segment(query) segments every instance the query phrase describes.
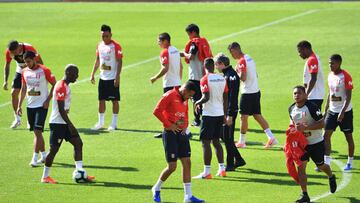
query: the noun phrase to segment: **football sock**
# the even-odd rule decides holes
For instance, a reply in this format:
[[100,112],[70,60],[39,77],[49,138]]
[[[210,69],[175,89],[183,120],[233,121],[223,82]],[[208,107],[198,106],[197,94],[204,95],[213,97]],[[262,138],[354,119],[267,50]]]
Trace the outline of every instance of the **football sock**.
[[98,119],[98,124],[103,125],[104,125],[104,120],[105,114],[103,113],[99,113],[98,115],[99,121]]
[[185,199],[188,199],[192,197],[191,187],[191,183],[190,182],[188,183],[184,183],[184,195]]
[[32,158],[33,162],[37,162],[39,154],[35,152],[34,151],[33,156]]
[[161,189],[161,185],[162,187],[163,182],[160,178],[153,187],[155,191],[160,191]]
[[42,177],[43,179],[48,177],[50,172],[50,169],[51,167],[44,166],[43,173]]
[[112,119],[112,123],[110,124],[114,127],[116,127],[117,126],[118,114],[113,114]]
[[241,144],[245,144],[246,138],[246,134],[244,134],[240,133],[240,136],[239,141]]
[[83,161],[75,161],[76,169],[82,169],[83,167]]
[[224,163],[219,163],[219,170],[224,171],[225,170],[225,166]]
[[348,159],[347,164],[353,165],[352,164],[354,157],[348,157]]
[[265,129],[264,131],[266,134],[269,140],[270,139],[274,138],[274,136],[271,131],[270,128]]
[[46,160],[45,159],[47,155],[46,151],[42,151],[44,152],[41,152],[42,160]]
[[15,120],[17,121],[21,121],[21,118],[18,114],[14,113]]
[[212,165],[204,165],[204,174],[208,175],[209,173],[210,175],[211,166]]
[[326,164],[330,166],[331,156],[329,156],[325,155],[324,158]]

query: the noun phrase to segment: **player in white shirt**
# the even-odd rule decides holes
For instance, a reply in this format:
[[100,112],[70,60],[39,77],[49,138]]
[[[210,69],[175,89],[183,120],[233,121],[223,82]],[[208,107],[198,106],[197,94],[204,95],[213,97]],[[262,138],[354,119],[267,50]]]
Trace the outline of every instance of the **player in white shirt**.
[[240,113],[241,115],[241,129],[239,141],[235,144],[239,148],[246,148],[246,133],[248,129],[248,117],[253,116],[256,121],[260,124],[268,138],[265,148],[269,148],[279,143],[271,131],[267,122],[261,113],[261,109],[260,102],[261,95],[260,90],[258,86],[258,77],[256,72],[256,68],[254,60],[248,55],[242,52],[241,48],[239,43],[233,41],[228,47],[228,49],[234,59],[238,60],[236,71],[238,72],[241,82],[240,86],[241,88]]
[[211,179],[212,177],[210,169],[211,169],[211,161],[212,157],[211,142],[215,149],[216,154],[219,165],[218,171],[216,176],[226,177],[226,174],[224,162],[223,149],[220,143],[220,138],[222,137],[224,121],[225,121],[225,112],[227,112],[228,96],[228,89],[225,78],[221,75],[214,72],[214,60],[210,58],[206,58],[204,62],[204,66],[206,70],[206,75],[202,77],[200,83],[201,87],[202,95],[201,99],[196,102],[196,108],[200,109],[201,104],[203,106],[202,111],[202,117],[200,133],[200,139],[202,143],[203,151],[204,170],[198,176],[192,177],[195,179]]
[[330,155],[331,149],[331,137],[338,125],[345,136],[348,144],[348,160],[346,166],[343,170],[351,170],[354,157],[354,150],[355,146],[352,133],[353,133],[353,114],[351,101],[352,95],[353,84],[351,76],[349,73],[341,68],[342,58],[339,54],[335,54],[330,57],[329,62],[330,69],[331,71],[328,76],[329,93],[327,99],[325,110],[326,115],[325,124],[325,131],[324,135],[325,143],[325,163],[329,165],[331,159]]
[[[37,63],[35,59],[36,57],[36,53],[30,51],[26,51],[23,57],[27,67],[22,70],[22,85],[17,109],[17,113],[20,117],[22,114],[22,103],[26,95],[27,97],[27,112],[28,122],[30,126],[30,131],[34,131],[34,150],[33,157],[29,165],[33,167],[37,167],[40,162],[38,162],[38,153],[41,152],[42,157],[41,162],[45,161],[46,156],[44,139],[42,133],[44,130],[44,126],[50,101],[52,97],[54,86],[56,82],[55,77],[51,73],[49,69],[42,65]],[[48,90],[48,86],[49,82],[52,85],[51,89],[49,94]]]
[[[177,48],[171,45],[171,38],[169,34],[165,32],[160,34],[158,38],[158,44],[162,50],[159,57],[161,66],[160,70],[157,74],[150,78],[150,82],[153,83],[160,78],[163,77],[163,94],[170,90],[174,88],[179,88],[181,85],[182,73],[182,69],[183,69],[180,57],[180,53]],[[155,138],[162,138],[162,133],[154,135]]]
[[120,92],[119,88],[120,82],[120,75],[122,67],[122,49],[119,43],[111,39],[112,35],[110,26],[106,25],[101,25],[101,31],[102,41],[98,44],[96,52],[96,60],[90,77],[90,81],[95,85],[95,73],[100,66],[100,77],[98,89],[99,111],[98,117],[98,121],[91,130],[98,130],[104,127],[104,121],[106,106],[106,101],[112,101],[112,113],[113,111],[112,121],[108,129],[110,131],[117,129],[117,123],[119,110]]
[[[53,101],[52,110],[49,123],[50,123],[50,148],[48,156],[46,157],[45,164],[42,177],[40,182],[47,183],[55,184],[58,182],[50,177],[50,169],[52,165],[54,159],[64,139],[69,142],[74,146],[74,157],[75,161],[76,169],[83,170],[82,153],[82,148],[83,144],[81,139],[77,130],[69,118],[68,115],[70,109],[71,95],[69,84],[75,82],[78,77],[78,69],[76,65],[70,64],[65,67],[65,75],[62,80],[58,81],[55,86],[55,90],[53,96]],[[87,180],[92,180],[95,178],[92,176],[88,176]]]
[[304,85],[306,89],[306,92],[308,96],[308,101],[315,103],[320,109],[322,105],[325,93],[324,78],[321,64],[319,56],[314,53],[311,46],[310,42],[303,40],[305,41],[300,41],[297,45],[297,50],[301,58],[306,60],[304,67],[304,72],[303,77]]

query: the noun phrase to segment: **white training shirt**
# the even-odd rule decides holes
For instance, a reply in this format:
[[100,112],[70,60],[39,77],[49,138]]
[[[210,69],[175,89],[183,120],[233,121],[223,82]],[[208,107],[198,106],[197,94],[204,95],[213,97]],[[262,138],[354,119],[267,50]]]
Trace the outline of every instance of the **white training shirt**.
[[71,92],[69,87],[64,80],[61,80],[57,82],[54,88],[53,96],[52,100],[53,100],[52,106],[52,110],[50,118],[49,123],[56,124],[66,124],[66,123],[63,119],[59,111],[58,105],[58,101],[64,101],[64,107],[65,111],[69,111],[70,107],[71,99]]
[[100,61],[100,79],[105,80],[113,80],[116,78],[116,74],[118,66],[118,62],[117,61],[118,59],[122,59],[123,56],[122,51],[120,44],[113,40],[111,40],[110,44],[105,44],[103,41],[98,44],[96,51],[96,56],[99,57]]
[[[329,99],[330,99],[329,106],[329,110],[335,113],[340,113],[346,99],[346,90],[352,90],[353,88],[352,78],[349,73],[344,70],[340,70],[342,71],[338,74],[335,74],[332,72],[329,73],[328,78],[328,83],[330,92]],[[345,111],[346,112],[351,111],[352,107],[351,101]]]
[[201,88],[202,93],[209,93],[210,98],[207,102],[203,104],[203,110],[202,115],[205,116],[210,116],[215,117],[224,115],[223,102],[223,94],[228,92],[228,89],[225,78],[222,75],[213,73],[207,73],[201,80],[200,82]]
[[317,73],[317,79],[315,84],[313,88],[309,94],[308,97],[309,100],[323,100],[324,98],[325,92],[324,81],[324,77],[320,60],[319,56],[318,56],[313,53],[307,60],[304,67],[304,75],[303,82],[308,86],[311,79],[311,74],[313,73]]
[[240,77],[240,73],[245,73],[246,75],[246,79],[245,81],[241,81],[240,88],[241,86],[241,94],[251,94],[259,92],[260,90],[258,86],[258,82],[256,70],[256,66],[254,61],[249,55],[245,54],[241,56],[241,57],[238,61],[238,63],[236,67],[236,70]]
[[173,46],[169,46],[169,47],[162,50],[160,56],[160,63],[163,65],[169,65],[169,68],[166,74],[164,75],[163,80],[163,86],[164,88],[169,87],[181,86],[180,71],[180,62],[181,64],[180,54],[178,50]]
[[45,102],[48,97],[48,83],[55,84],[56,81],[54,76],[52,75],[50,70],[43,65],[38,64],[34,69],[31,69],[27,67],[22,70],[22,83],[27,85],[27,107],[30,108],[35,108],[42,107],[44,102]]

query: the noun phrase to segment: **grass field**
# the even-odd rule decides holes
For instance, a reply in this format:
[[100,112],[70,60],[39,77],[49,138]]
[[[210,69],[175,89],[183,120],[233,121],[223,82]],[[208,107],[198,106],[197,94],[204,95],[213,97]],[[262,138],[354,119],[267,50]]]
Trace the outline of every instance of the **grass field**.
[[[302,83],[303,61],[297,56],[296,43],[303,39],[309,40],[321,58],[325,77],[329,71],[326,59],[333,53],[340,53],[343,57],[343,67],[352,74],[355,87],[353,95],[355,142],[359,144],[359,118],[356,111],[360,106],[358,89],[360,73],[357,69],[360,65],[360,3],[178,3],[131,4],[79,3],[33,3],[19,4],[0,4],[0,46],[4,51],[10,38],[33,44],[41,54],[45,63],[60,80],[64,65],[75,62],[80,68],[79,82],[72,86],[72,108],[70,117],[78,129],[84,142],[84,164],[89,174],[97,176],[96,184],[78,185],[70,179],[74,164],[71,145],[64,143],[57,156],[50,175],[61,183],[57,185],[41,184],[42,167],[30,168],[27,163],[31,160],[33,135],[26,129],[25,118],[21,127],[15,130],[8,129],[14,117],[9,104],[11,91],[0,90],[0,202],[151,202],[151,188],[166,164],[161,140],[153,138],[153,134],[161,131],[161,125],[152,114],[152,110],[162,93],[161,81],[150,86],[149,78],[159,70],[159,62],[154,58],[161,52],[155,40],[160,32],[168,31],[171,35],[173,45],[182,50],[188,38],[184,30],[186,25],[193,22],[200,26],[201,32],[211,43],[213,53],[227,52],[226,47],[232,41],[239,41],[244,51],[252,56],[256,62],[262,96],[262,111],[280,142],[284,144],[284,133],[289,121],[287,108],[292,102],[291,87]],[[208,181],[196,180],[192,183],[193,194],[210,202],[293,202],[300,193],[300,189],[287,174],[284,162],[284,155],[280,148],[263,150],[262,145],[267,139],[258,125],[251,119],[249,124],[251,129],[247,137],[249,144],[241,153],[247,162],[246,166],[231,173],[225,178],[217,178]],[[94,132],[88,130],[97,120],[97,88],[88,81],[95,56],[95,46],[100,39],[99,26],[104,23],[111,25],[114,39],[122,44],[124,56],[124,69],[121,75],[121,107],[117,132]],[[339,192],[328,196],[328,184],[325,174],[313,172],[314,163],[308,165],[309,195],[317,202],[360,202],[360,158],[356,150],[355,170],[346,174],[333,162],[332,166],[338,178]],[[161,199],[166,202],[180,202],[184,198],[179,168],[164,185]],[[340,165],[346,163],[347,147],[344,136],[338,130],[333,137],[333,156]],[[203,169],[201,145],[196,135],[191,142],[192,150],[192,174],[196,175]],[[48,126],[44,133],[47,149],[49,133]],[[110,123],[111,113],[106,112],[106,125]],[[15,66],[13,62],[9,83],[13,77]],[[213,170],[217,169],[216,159],[212,159]],[[200,129],[191,127],[192,133],[198,133]],[[0,57],[0,65],[4,64],[4,57]],[[240,135],[237,129],[236,138]]]

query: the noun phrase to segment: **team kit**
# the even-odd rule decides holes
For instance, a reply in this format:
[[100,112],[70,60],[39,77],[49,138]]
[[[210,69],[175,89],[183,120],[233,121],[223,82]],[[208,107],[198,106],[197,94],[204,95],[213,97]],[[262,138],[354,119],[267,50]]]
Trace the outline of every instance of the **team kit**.
[[[259,87],[255,61],[251,56],[243,52],[238,42],[231,42],[227,48],[228,54],[238,62],[234,67],[230,64],[230,59],[225,53],[219,53],[213,56],[210,46],[206,38],[200,36],[200,28],[195,24],[189,24],[185,29],[189,39],[182,52],[171,44],[171,36],[165,32],[158,35],[158,44],[161,49],[160,56],[160,69],[149,81],[153,83],[162,78],[164,93],[153,110],[153,114],[163,124],[164,132],[153,137],[162,138],[167,164],[152,188],[152,201],[161,202],[161,187],[176,169],[178,159],[181,163],[184,192],[184,202],[204,202],[205,200],[195,197],[191,190],[191,179],[212,179],[214,175],[220,178],[247,164],[238,149],[246,148],[246,134],[248,130],[248,118],[252,116],[261,127],[267,139],[264,149],[271,148],[279,144],[268,123],[261,113],[261,92]],[[289,174],[301,188],[301,196],[294,202],[310,202],[307,187],[306,165],[310,159],[316,164],[315,170],[324,172],[329,180],[330,193],[334,193],[337,188],[336,178],[330,167],[331,155],[331,136],[338,126],[345,136],[348,144],[348,160],[344,170],[349,172],[353,167],[354,152],[353,129],[353,114],[351,100],[353,86],[351,75],[341,67],[342,57],[338,54],[331,55],[328,60],[330,71],[327,78],[329,92],[325,94],[325,80],[319,56],[313,50],[310,42],[303,40],[295,46],[300,57],[305,60],[303,84],[293,87],[293,102],[288,109],[290,119],[284,150]],[[45,66],[39,52],[30,44],[13,40],[9,42],[5,55],[6,59],[3,88],[7,91],[11,60],[15,60],[17,65],[11,91],[14,120],[10,127],[14,129],[21,125],[22,103],[26,99],[27,128],[34,133],[34,152],[29,166],[35,167],[45,164],[40,182],[54,184],[59,183],[50,176],[50,169],[64,139],[74,146],[75,169],[72,177],[77,183],[94,181],[96,177],[88,175],[83,167],[82,152],[83,143],[75,126],[68,116],[71,102],[70,84],[75,82],[79,74],[78,66],[69,63],[65,68],[63,78],[57,81],[49,68]],[[112,101],[112,121],[107,130],[112,131],[117,129],[120,95],[120,79],[123,55],[121,45],[112,38],[111,26],[102,25],[100,30],[101,40],[96,49],[96,57],[90,77],[91,84],[95,84],[95,74],[100,68],[100,78],[98,84],[98,121],[91,129],[95,131],[104,129],[106,101]],[[203,150],[203,169],[197,176],[191,176],[191,149],[189,141],[192,136],[188,125],[200,127],[200,138]],[[46,153],[43,133],[50,101],[52,105],[49,122],[50,132],[50,148]],[[182,84],[183,70],[182,57],[189,68],[188,81]],[[240,138],[235,143],[234,134],[238,113],[240,122]],[[211,167],[213,146],[219,168],[213,173]],[[193,101],[191,110],[195,118],[190,124],[188,100]],[[221,141],[225,144],[226,155],[225,159]],[[323,102],[325,107],[322,112]]]

